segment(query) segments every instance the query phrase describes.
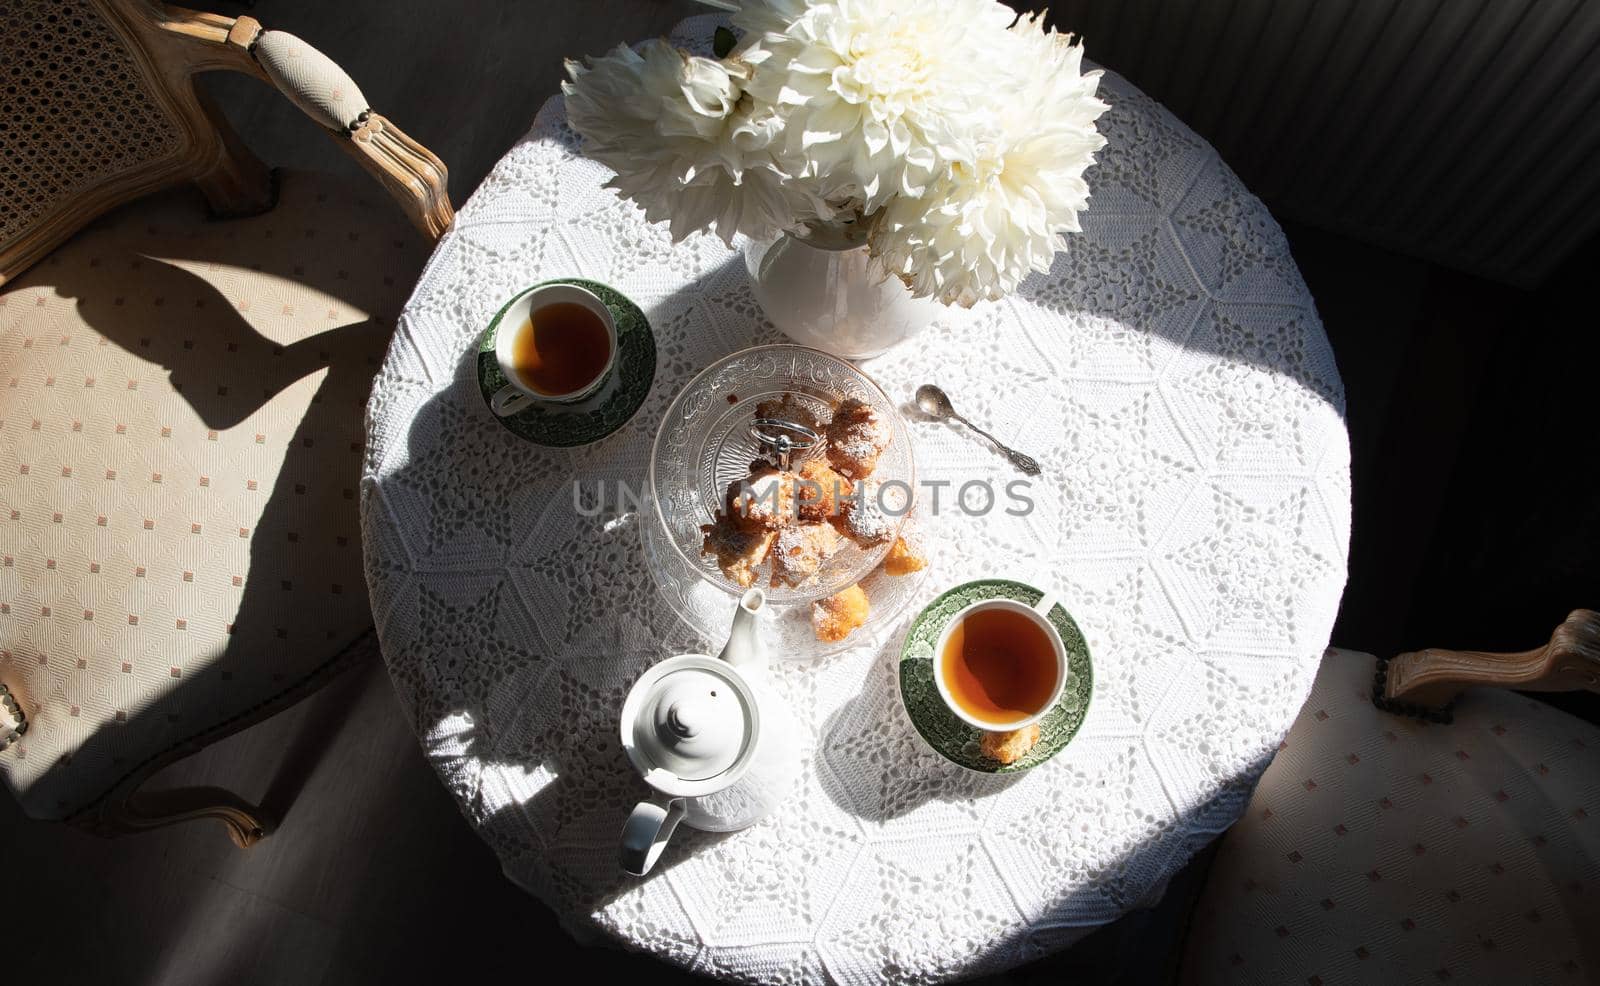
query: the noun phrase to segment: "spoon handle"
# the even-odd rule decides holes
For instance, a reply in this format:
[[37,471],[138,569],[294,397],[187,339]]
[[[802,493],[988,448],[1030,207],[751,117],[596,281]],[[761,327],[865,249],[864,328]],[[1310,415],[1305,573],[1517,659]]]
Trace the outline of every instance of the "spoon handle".
[[1043,473],[1038,462],[1034,458],[1008,446],[958,413],[952,413],[953,417],[984,438],[1015,467],[1025,475],[1037,477]]

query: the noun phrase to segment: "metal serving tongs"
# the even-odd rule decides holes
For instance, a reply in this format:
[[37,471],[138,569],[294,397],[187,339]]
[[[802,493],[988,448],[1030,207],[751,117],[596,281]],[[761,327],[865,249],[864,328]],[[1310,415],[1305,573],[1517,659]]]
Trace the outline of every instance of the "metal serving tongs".
[[763,417],[753,419],[749,426],[750,433],[764,449],[768,449],[778,468],[783,471],[789,471],[792,453],[810,449],[820,444],[823,438],[813,428],[784,419]]

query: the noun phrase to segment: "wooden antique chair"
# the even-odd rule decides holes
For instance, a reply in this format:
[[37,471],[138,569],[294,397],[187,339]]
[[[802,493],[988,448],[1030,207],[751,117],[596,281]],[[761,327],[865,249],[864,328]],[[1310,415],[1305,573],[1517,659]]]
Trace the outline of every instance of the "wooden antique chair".
[[1188,933],[1184,980],[1193,983],[1578,983],[1600,979],[1600,793],[1600,729],[1547,704],[1500,689],[1476,689],[1456,698],[1465,686],[1498,685],[1530,691],[1600,690],[1600,613],[1574,611],[1542,648],[1506,655],[1428,649],[1381,663],[1370,655],[1332,649],[1326,656],[1310,697],[1241,818],[1220,843]]
[[[28,813],[113,834],[195,817],[218,817],[241,847],[260,839],[270,824],[252,804],[221,790],[142,791],[159,768],[288,705],[373,648],[361,563],[357,491],[363,442],[363,409],[394,318],[430,245],[453,221],[442,162],[369,107],[356,86],[333,62],[295,37],[237,19],[134,0],[0,0],[0,775]],[[384,185],[411,223],[326,176],[271,172],[247,150],[193,80],[208,70],[241,71],[277,88]]]

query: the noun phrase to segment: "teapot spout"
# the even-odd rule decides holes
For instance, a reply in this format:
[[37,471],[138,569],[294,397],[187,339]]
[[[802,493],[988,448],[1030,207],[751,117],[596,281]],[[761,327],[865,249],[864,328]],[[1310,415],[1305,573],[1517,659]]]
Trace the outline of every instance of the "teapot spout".
[[765,594],[759,589],[751,588],[740,597],[728,640],[718,657],[736,667],[750,666],[763,668],[766,663],[766,654],[759,630],[758,614],[765,604]]

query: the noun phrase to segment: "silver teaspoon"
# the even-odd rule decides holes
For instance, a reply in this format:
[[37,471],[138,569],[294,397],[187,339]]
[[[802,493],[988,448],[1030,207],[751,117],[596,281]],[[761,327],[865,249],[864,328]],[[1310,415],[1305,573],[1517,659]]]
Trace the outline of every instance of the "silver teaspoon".
[[1022,473],[1031,476],[1041,476],[1042,469],[1034,458],[1009,447],[955,411],[949,398],[940,387],[930,384],[924,384],[917,389],[915,397],[918,408],[929,417],[938,420],[957,420],[987,440]]

